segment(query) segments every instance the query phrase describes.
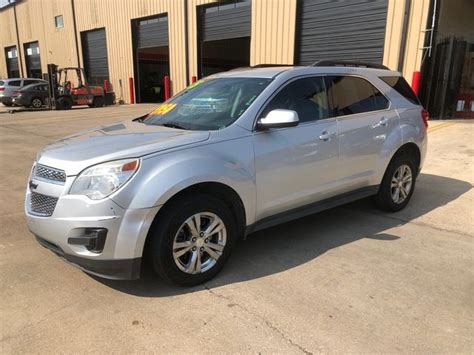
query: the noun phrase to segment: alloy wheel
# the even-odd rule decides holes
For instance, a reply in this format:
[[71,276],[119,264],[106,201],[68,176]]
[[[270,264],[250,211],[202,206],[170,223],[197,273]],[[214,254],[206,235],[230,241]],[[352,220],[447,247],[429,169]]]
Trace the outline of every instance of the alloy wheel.
[[35,108],[40,108],[42,105],[42,103],[40,99],[34,98],[32,101],[32,106]]
[[392,178],[391,183],[391,196],[394,203],[401,204],[406,200],[410,193],[412,186],[413,180],[411,168],[407,165],[403,164],[396,170]]
[[179,269],[184,272],[190,274],[197,274],[205,272],[211,269],[217,262],[224,250],[227,239],[227,233],[225,225],[221,218],[215,214],[210,212],[199,212],[190,217],[183,223],[174,237],[172,251],[174,260]]

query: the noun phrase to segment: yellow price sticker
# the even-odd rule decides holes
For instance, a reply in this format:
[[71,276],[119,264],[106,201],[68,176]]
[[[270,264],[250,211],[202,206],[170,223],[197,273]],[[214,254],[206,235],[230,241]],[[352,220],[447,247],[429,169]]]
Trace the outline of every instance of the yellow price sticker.
[[164,115],[169,112],[176,107],[176,103],[165,103],[156,108],[154,111],[152,111],[150,115]]

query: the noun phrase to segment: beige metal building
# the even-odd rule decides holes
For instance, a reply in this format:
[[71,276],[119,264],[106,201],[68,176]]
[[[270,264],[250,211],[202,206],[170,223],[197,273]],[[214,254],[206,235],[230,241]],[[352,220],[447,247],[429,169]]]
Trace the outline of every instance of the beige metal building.
[[263,64],[308,64],[319,59],[345,59],[381,62],[390,68],[402,71],[410,83],[414,71],[420,70],[427,40],[431,0],[357,0],[339,1],[317,0],[237,0],[230,1],[200,0],[17,0],[0,9],[0,78],[19,76],[40,76],[47,71],[47,63],[55,63],[61,67],[72,66],[83,66],[91,82],[100,83],[107,78],[117,98],[130,103],[129,78],[133,78],[136,102],[158,101],[162,99],[162,82],[165,75],[171,77],[171,89],[174,94],[188,85],[194,76],[199,77],[218,71],[240,66]]

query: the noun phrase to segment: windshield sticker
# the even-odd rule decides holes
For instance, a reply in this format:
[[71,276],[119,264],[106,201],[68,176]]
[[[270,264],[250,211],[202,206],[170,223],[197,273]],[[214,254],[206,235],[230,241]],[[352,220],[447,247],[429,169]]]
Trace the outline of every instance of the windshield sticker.
[[155,115],[165,115],[176,107],[176,103],[165,103],[156,108],[155,110],[150,113],[150,115],[154,116]]

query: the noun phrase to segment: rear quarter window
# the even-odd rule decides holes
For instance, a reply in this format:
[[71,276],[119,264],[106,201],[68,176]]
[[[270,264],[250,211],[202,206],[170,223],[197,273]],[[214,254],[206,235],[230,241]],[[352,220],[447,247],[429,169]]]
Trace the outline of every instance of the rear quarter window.
[[418,98],[404,78],[400,76],[387,76],[385,77],[378,77],[383,81],[390,86],[396,91],[407,99],[407,100],[416,105],[420,105],[421,104]]
[[0,86],[4,86],[5,82],[0,80]]

